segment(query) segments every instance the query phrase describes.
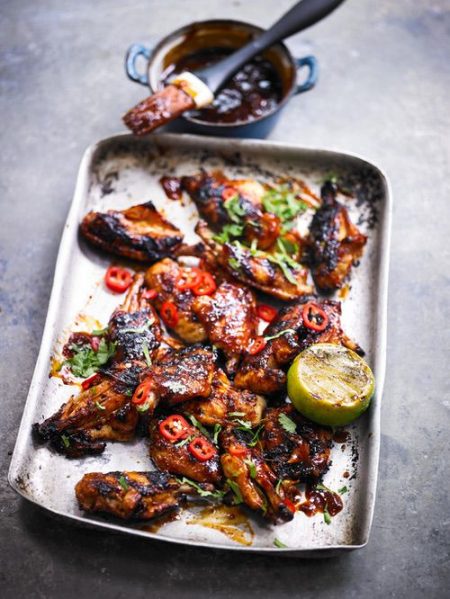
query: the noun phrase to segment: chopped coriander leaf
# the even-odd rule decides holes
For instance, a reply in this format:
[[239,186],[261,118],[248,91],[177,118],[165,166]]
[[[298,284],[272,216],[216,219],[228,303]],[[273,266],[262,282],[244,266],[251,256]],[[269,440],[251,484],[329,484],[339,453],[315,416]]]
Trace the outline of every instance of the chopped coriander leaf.
[[100,341],[98,350],[94,351],[90,346],[80,346],[72,345],[71,349],[74,355],[70,358],[66,360],[64,364],[69,366],[72,373],[76,376],[82,378],[88,378],[98,370],[100,366],[105,365],[115,352],[116,348],[116,342],[109,343],[103,337]]
[[154,322],[148,319],[147,318],[147,322],[143,325],[141,327],[135,328],[122,329],[121,328],[120,333],[127,333],[142,334],[146,332],[153,323]]
[[147,343],[144,342],[142,345],[142,350],[146,360],[147,366],[149,367],[152,365],[152,361],[149,353],[149,349]]
[[96,329],[91,332],[92,335],[97,336],[102,336],[108,333],[108,327],[106,327],[102,329]]
[[250,447],[254,447],[258,443],[260,434],[263,428],[263,425],[260,425],[260,426],[256,431],[253,436],[253,437],[250,442],[249,442],[246,444]]
[[240,430],[251,431],[252,427],[251,423],[245,420],[240,419],[238,418],[234,418],[234,423],[241,425],[238,427],[236,427]]
[[344,486],[337,490],[338,494],[344,494],[348,492],[348,490],[347,486]]
[[268,212],[270,212],[278,216],[283,223],[291,221],[302,212],[304,212],[307,208],[307,204],[297,197],[287,185],[283,185],[276,188],[273,188],[267,191],[262,198],[263,207]]
[[332,493],[334,492],[330,489],[330,488],[326,486],[321,483],[319,483],[314,487],[318,490],[326,491]]
[[265,339],[266,341],[270,341],[278,338],[288,333],[292,333],[295,334],[296,332],[294,329],[290,328],[286,329],[285,329],[271,336],[266,336]]
[[189,420],[190,420],[195,427],[208,438],[210,438],[210,435],[207,429],[198,421],[194,415],[188,415]]
[[182,447],[188,443],[193,440],[194,436],[192,435],[191,435],[183,439],[177,443],[174,444],[175,447]]
[[239,487],[237,483],[229,479],[227,479],[227,483],[230,488],[233,492],[235,496],[234,501],[235,505],[242,503],[243,501],[242,495]]
[[332,520],[327,507],[325,504],[323,515],[324,521],[327,525],[330,525]]
[[61,439],[65,447],[66,448],[70,447],[70,441],[68,437],[64,434],[62,434],[61,437]]
[[194,488],[201,497],[211,497],[217,499],[222,499],[224,495],[224,492],[217,490],[213,492],[205,490],[197,483],[185,477],[177,478],[177,479],[180,484],[186,484]]
[[250,477],[255,480],[257,473],[256,467],[254,463],[251,459],[247,459],[243,462],[248,466]]
[[287,263],[285,255],[278,252],[272,255],[267,253],[267,259],[278,266],[287,280],[294,285],[298,286],[298,283],[292,272],[292,271]]
[[283,427],[283,429],[289,433],[295,433],[296,431],[296,423],[284,413],[280,413],[278,419],[279,424]]
[[243,412],[229,412],[228,415],[230,417],[240,417],[245,416],[245,413]]
[[145,402],[144,404],[140,405],[136,405],[136,410],[140,413],[144,413],[149,410],[150,404],[149,402]]
[[95,404],[98,409],[104,411],[106,410],[106,407],[102,405],[97,401],[95,401]]
[[222,229],[221,232],[213,236],[213,239],[218,242],[223,244],[229,242],[231,238],[240,237],[243,233],[244,229],[244,225],[232,224],[225,224]]
[[242,218],[246,213],[245,208],[241,205],[239,196],[236,192],[236,195],[225,201],[223,205],[227,212],[228,216],[233,223],[238,224],[241,222]]
[[128,490],[129,486],[124,476],[122,474],[118,480],[119,483],[123,490],[126,491]]
[[279,548],[287,548],[287,545],[286,545],[277,538],[275,538],[273,542],[274,545]]
[[130,397],[134,394],[133,393],[129,388],[128,390],[126,390],[124,394],[129,397]]
[[279,479],[278,480],[275,488],[275,492],[278,494],[279,494],[283,480],[281,478]]
[[232,257],[228,259],[229,266],[234,270],[239,270],[240,268],[240,263],[236,258]]
[[216,423],[214,426],[213,439],[214,444],[217,445],[218,443],[218,436],[221,430],[222,430],[222,426],[221,425]]

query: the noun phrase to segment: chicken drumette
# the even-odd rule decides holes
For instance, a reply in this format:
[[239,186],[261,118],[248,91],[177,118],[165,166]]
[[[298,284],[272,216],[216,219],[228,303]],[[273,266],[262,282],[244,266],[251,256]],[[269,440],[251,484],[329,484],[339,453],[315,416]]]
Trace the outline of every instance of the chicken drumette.
[[80,227],[82,235],[92,244],[106,251],[143,262],[153,262],[173,253],[183,240],[183,235],[180,230],[165,219],[156,209],[154,204],[150,201],[144,204],[133,206],[123,211],[109,210],[105,213],[95,212],[89,212],[84,218]]
[[286,384],[286,378],[285,369],[298,353],[315,343],[337,343],[361,353],[359,346],[346,336],[342,329],[340,320],[341,312],[341,306],[339,302],[330,300],[313,300],[313,305],[319,307],[326,315],[327,323],[324,329],[319,331],[309,328],[305,323],[304,319],[306,307],[311,304],[311,298],[306,298],[301,302],[282,308],[275,320],[266,328],[265,337],[275,337],[269,340],[264,348],[255,355],[246,355],[235,377],[235,383],[237,387],[268,395],[283,391]]

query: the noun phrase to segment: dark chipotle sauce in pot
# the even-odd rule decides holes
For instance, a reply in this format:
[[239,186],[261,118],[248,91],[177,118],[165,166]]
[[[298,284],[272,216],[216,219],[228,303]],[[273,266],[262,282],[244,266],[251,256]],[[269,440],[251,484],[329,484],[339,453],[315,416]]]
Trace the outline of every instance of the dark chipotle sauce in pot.
[[[228,124],[253,121],[273,111],[282,98],[282,86],[280,78],[273,64],[263,57],[257,56],[238,71],[217,94],[212,104],[200,110],[193,110],[186,113],[189,117],[210,123],[224,123]],[[224,48],[208,48],[186,56],[181,59],[175,64],[169,65],[161,75],[162,82],[167,83],[173,75],[186,70],[191,71],[210,65],[228,56],[233,50]]]

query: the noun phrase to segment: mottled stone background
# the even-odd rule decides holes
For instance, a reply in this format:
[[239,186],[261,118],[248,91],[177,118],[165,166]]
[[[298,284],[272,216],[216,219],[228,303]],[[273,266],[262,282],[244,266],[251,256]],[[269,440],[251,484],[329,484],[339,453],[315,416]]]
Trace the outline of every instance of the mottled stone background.
[[289,0],[230,1],[226,0],[71,0],[2,0],[0,7],[0,113],[1,117],[0,186],[0,375],[1,395],[0,592],[1,597],[156,597],[349,597],[443,598],[449,590],[449,417],[449,182],[450,6],[447,0],[349,0],[330,19],[289,41],[296,54],[316,53],[322,73],[317,88],[291,102],[271,139],[359,152],[384,167],[391,179],[395,197],[389,303],[388,365],[382,417],[382,447],[376,514],[368,548],[336,559],[307,561],[209,551],[144,541],[78,527],[56,519],[19,499],[7,486],[6,474],[42,333],[59,241],[73,191],[78,165],[86,145],[121,130],[120,114],[142,97],[142,90],[125,79],[123,64],[124,51],[132,41],[151,41],[190,21],[216,17],[233,17],[267,26],[293,3]]

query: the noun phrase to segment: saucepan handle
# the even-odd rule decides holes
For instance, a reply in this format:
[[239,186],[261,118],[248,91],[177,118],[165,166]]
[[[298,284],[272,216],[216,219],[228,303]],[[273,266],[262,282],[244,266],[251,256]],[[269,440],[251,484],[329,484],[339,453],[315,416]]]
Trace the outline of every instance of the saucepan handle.
[[317,59],[313,56],[307,56],[295,59],[296,65],[298,71],[304,68],[308,68],[308,74],[306,80],[302,83],[297,85],[294,95],[305,92],[313,88],[317,82],[318,74],[318,63]]
[[143,85],[148,86],[148,77],[147,73],[140,73],[137,68],[136,64],[139,57],[143,57],[148,61],[152,53],[152,49],[146,47],[140,44],[133,44],[128,50],[126,54],[125,67],[127,76],[133,81]]

